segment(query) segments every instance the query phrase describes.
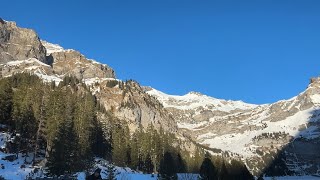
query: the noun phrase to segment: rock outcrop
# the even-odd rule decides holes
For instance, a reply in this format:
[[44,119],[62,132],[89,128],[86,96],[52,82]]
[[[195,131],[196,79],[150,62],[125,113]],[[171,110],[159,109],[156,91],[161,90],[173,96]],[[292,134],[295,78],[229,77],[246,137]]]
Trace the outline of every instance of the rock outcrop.
[[35,31],[29,29],[17,27],[16,23],[7,21],[0,19],[0,64],[15,60],[25,60],[31,58],[35,58],[42,62],[47,63],[46,54],[46,50]]
[[48,61],[52,62],[52,66],[55,74],[65,76],[65,75],[78,77],[76,78],[81,79],[85,79],[98,77],[99,78],[115,78],[115,73],[113,69],[108,66],[104,64],[99,63],[94,60],[88,59],[78,51],[70,49],[66,50],[58,45],[52,44],[42,40],[43,45],[48,49],[47,56],[48,54]]
[[134,131],[139,125],[146,127],[151,123],[158,129],[161,127],[165,130],[172,132],[177,132],[177,126],[175,121],[169,113],[164,109],[162,104],[155,98],[146,93],[142,87],[136,82],[131,80],[124,82],[119,80],[111,79],[104,79],[96,78],[94,79],[87,79],[86,84],[90,87],[107,111],[109,111],[115,116],[120,119],[128,122],[130,130]]

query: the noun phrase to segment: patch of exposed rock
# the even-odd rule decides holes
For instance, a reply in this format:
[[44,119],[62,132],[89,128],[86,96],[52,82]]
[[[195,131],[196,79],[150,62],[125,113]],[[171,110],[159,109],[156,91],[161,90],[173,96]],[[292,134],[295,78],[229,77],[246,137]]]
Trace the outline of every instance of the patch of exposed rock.
[[61,46],[44,41],[41,41],[48,51],[47,56],[48,61],[52,62],[52,65],[54,73],[61,76],[74,76],[79,79],[98,78],[115,78],[115,73],[113,69],[107,65],[99,63],[93,60],[86,58],[84,55],[77,51],[72,49],[65,50]]
[[42,62],[47,63],[46,54],[46,49],[42,44],[38,36],[34,30],[23,28],[17,27],[16,23],[14,22],[5,21],[0,18],[0,64],[6,63],[10,61],[19,60],[25,60],[31,58],[35,58]]
[[94,83],[91,87],[95,94],[106,109],[108,111],[112,112],[116,117],[120,119],[125,120],[129,123],[130,129],[133,130],[141,124],[143,127],[147,127],[151,123],[157,128],[163,127],[164,129],[169,131],[173,133],[177,131],[176,123],[170,114],[162,106],[157,99],[147,94],[143,89],[137,82],[133,81],[129,81],[125,82],[114,80],[105,80],[105,81]]
[[67,50],[69,51],[55,52],[51,54],[51,55],[53,59],[53,69],[56,74],[61,75],[71,75],[76,77],[79,79],[84,79],[97,77],[100,78],[115,78],[115,74],[114,70],[109,67],[109,66],[98,63],[96,63],[93,61],[89,60],[79,52],[77,51],[71,50]]

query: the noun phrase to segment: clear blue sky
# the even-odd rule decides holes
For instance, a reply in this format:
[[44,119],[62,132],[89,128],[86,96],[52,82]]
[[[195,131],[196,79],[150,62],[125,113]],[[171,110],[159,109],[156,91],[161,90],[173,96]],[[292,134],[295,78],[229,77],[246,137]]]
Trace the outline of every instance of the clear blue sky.
[[66,48],[77,49],[87,56],[109,65],[115,69],[119,79],[136,79],[140,84],[150,86],[170,94],[184,94],[190,91],[197,91],[218,98],[241,100],[251,103],[268,103],[294,96],[306,88],[311,77],[320,75],[320,0],[274,0],[234,1],[222,0],[218,1],[194,0],[134,0],[97,0],[77,1],[73,0],[35,1],[30,0],[26,1],[11,0],[1,2],[1,18],[15,21],[21,26],[35,29],[42,39],[59,44]]

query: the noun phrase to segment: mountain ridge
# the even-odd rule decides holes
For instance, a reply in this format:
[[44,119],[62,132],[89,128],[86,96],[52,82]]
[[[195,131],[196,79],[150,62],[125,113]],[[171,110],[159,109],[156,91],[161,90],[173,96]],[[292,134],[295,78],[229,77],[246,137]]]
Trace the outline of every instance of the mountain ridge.
[[[308,158],[311,154],[316,157],[315,149],[319,148],[320,130],[319,126],[320,122],[319,114],[320,104],[320,77],[313,78],[306,90],[291,98],[286,100],[281,100],[274,103],[255,106],[247,109],[235,109],[232,111],[222,111],[214,107],[208,108],[206,103],[195,107],[191,104],[188,109],[184,103],[176,104],[174,98],[180,100],[181,96],[172,96],[150,90],[148,92],[159,100],[172,115],[177,122],[179,130],[195,141],[210,148],[216,149],[220,149],[219,153],[225,151],[229,152],[233,156],[239,157],[246,161],[248,166],[254,171],[254,167],[261,167],[266,166],[265,163],[271,160],[267,158],[270,154],[276,154],[281,151],[297,155],[299,162],[304,162],[305,168],[300,168],[298,172],[296,167],[289,169],[297,173],[317,173],[316,168]],[[296,143],[303,143],[314,148],[308,150],[309,154],[305,154],[294,148],[285,148]],[[294,161],[291,156],[287,156],[290,157],[287,161]],[[260,161],[260,166],[254,163]],[[183,101],[189,101],[187,98]],[[172,100],[168,101],[168,97]]]

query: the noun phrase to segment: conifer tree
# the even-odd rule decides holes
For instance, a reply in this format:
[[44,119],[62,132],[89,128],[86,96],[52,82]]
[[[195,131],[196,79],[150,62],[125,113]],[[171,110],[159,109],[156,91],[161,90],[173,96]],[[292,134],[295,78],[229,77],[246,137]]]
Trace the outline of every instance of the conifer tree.
[[30,146],[34,144],[34,136],[36,132],[37,124],[32,108],[31,99],[31,93],[29,89],[25,88],[19,90],[14,94],[13,101],[13,107],[12,118],[14,122],[14,128],[18,134],[19,136],[18,148],[18,152],[17,153],[22,150],[26,153],[31,150],[32,146]]
[[154,168],[153,162],[152,162],[150,154],[147,154],[146,158],[144,162],[144,167],[143,171],[147,173],[147,174],[151,174],[153,172]]
[[123,124],[122,126],[115,124],[112,130],[112,159],[114,163],[120,166],[126,166],[128,162],[128,158],[129,156],[131,160],[131,156],[127,155],[130,151],[130,147],[129,143],[130,137],[129,128],[127,124]]
[[164,156],[160,163],[160,167],[159,171],[160,175],[160,179],[165,180],[175,180],[177,179],[176,168],[173,157],[172,156],[170,152],[165,152]]
[[232,180],[247,180],[254,179],[253,177],[247,168],[242,162],[235,160],[231,160],[231,163],[228,169],[229,175],[229,179]]
[[48,94],[49,86],[47,85],[42,85],[42,87],[37,88],[37,93],[33,96],[35,96],[35,100],[33,106],[33,110],[35,113],[35,117],[37,121],[38,126],[37,127],[36,136],[35,134],[34,150],[33,163],[36,163],[36,161],[35,161],[38,155],[38,150],[40,149],[44,149],[45,147],[45,135],[46,117],[46,106],[48,98]]
[[13,103],[13,93],[11,84],[9,80],[8,79],[4,79],[0,81],[0,123],[11,125],[12,124],[8,124],[11,122],[11,115]]
[[95,123],[96,118],[95,113],[95,104],[93,96],[89,93],[86,92],[85,94],[81,95],[76,100],[76,105],[74,111],[75,132],[76,132],[79,143],[79,154],[82,158],[82,162],[79,164],[84,167],[81,168],[85,169],[92,165],[91,164],[93,160],[93,156],[92,147],[94,141],[92,141],[94,127],[93,126]]
[[55,138],[59,128],[59,126],[64,120],[66,116],[66,107],[65,96],[60,89],[56,89],[58,90],[51,91],[49,95],[49,99],[47,102],[48,104],[46,105],[47,109],[46,115],[47,121],[45,131],[46,129],[46,138],[47,144],[46,149],[47,147],[47,152],[51,152],[52,143]]
[[186,173],[187,171],[186,163],[183,159],[180,153],[178,153],[177,158],[177,172],[180,173]]
[[229,175],[228,171],[226,167],[225,161],[223,161],[222,164],[219,174],[220,180],[228,180],[229,179]]
[[78,143],[77,137],[74,131],[74,127],[73,122],[68,120],[69,121],[64,121],[59,127],[57,134],[52,143],[53,143],[51,151],[49,153],[48,160],[46,165],[48,172],[49,175],[54,175],[58,176],[67,174],[71,174],[77,171],[79,167],[77,166],[80,158],[77,151],[78,147],[77,141]]
[[214,166],[210,158],[209,157],[205,157],[202,164],[200,168],[199,177],[200,180],[218,180],[217,170]]
[[111,160],[110,159],[112,149],[111,142],[108,141],[108,138],[106,134],[103,130],[102,123],[100,122],[96,119],[93,124],[94,126],[92,138],[93,143],[92,144],[92,150],[95,156],[107,159]]

